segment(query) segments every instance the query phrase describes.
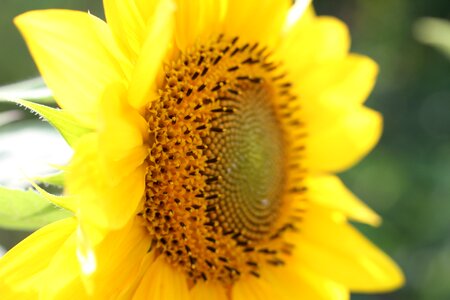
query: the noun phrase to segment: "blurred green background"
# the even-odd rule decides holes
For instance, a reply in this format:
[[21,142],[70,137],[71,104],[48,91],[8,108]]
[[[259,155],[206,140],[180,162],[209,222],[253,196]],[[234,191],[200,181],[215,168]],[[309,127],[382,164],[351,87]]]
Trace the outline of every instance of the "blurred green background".
[[[405,287],[391,294],[375,295],[356,295],[352,299],[450,300],[450,90],[450,62],[443,52],[419,42],[416,35],[418,21],[423,17],[434,17],[450,20],[450,2],[446,0],[421,1],[415,0],[316,0],[315,4],[318,14],[334,15],[345,21],[349,25],[353,41],[351,50],[373,57],[380,64],[380,73],[377,85],[367,104],[383,113],[385,121],[384,135],[379,145],[362,163],[341,176],[353,191],[384,217],[384,224],[376,229],[358,225],[361,230],[398,262],[406,274],[407,282]],[[68,8],[89,11],[98,16],[102,16],[100,1],[78,0],[1,0],[0,9],[0,85],[17,81],[39,75],[19,34],[12,24],[12,17],[26,10],[46,8]],[[2,230],[0,234],[0,245],[7,249],[29,233]],[[35,124],[32,115],[25,113],[19,117],[26,120],[0,127],[0,134],[27,124]],[[15,105],[0,103],[0,112],[18,109]],[[450,32],[433,32],[449,43]]]

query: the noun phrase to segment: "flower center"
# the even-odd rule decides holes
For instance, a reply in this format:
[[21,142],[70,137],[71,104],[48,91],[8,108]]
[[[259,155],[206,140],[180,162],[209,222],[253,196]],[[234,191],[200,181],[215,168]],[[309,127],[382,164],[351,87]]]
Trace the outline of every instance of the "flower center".
[[148,110],[149,133],[151,142],[148,163],[146,202],[141,214],[153,239],[152,246],[172,264],[186,271],[194,281],[202,278],[232,283],[244,272],[259,276],[260,265],[266,263],[281,265],[290,248],[282,239],[283,231],[296,229],[290,213],[291,202],[286,199],[291,189],[287,183],[287,150],[290,146],[285,133],[286,125],[294,122],[285,109],[294,98],[289,91],[290,83],[277,83],[284,76],[278,72],[279,65],[269,61],[270,56],[265,49],[255,44],[239,43],[237,38],[227,39],[221,38],[189,49],[165,67],[165,79],[159,91],[159,98],[150,103]]

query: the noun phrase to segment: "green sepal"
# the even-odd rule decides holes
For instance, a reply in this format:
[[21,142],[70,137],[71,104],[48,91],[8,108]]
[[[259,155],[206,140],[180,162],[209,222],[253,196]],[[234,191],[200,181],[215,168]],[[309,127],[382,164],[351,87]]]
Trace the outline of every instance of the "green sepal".
[[42,183],[48,184],[56,186],[64,186],[64,172],[62,171],[60,172],[54,173],[49,175],[36,177],[32,178],[32,180]]
[[73,146],[77,139],[85,134],[90,132],[91,130],[80,125],[78,121],[71,115],[65,111],[60,109],[57,109],[43,105],[24,100],[10,100],[24,106],[35,112],[44,118],[60,132],[63,137],[69,145]]
[[72,216],[70,212],[54,205],[48,201],[41,195],[31,190],[26,191],[9,189],[4,187],[0,187],[0,227],[18,230],[34,230],[55,221]]
[[450,60],[450,21],[443,19],[436,18],[432,17],[424,17],[416,21],[413,28],[416,39],[423,43],[434,47],[443,53]]
[[0,101],[10,101],[13,99],[23,99],[32,100],[33,102],[51,104],[55,103],[50,90],[46,86],[44,80],[40,77],[24,80],[19,82],[6,85],[0,87]]

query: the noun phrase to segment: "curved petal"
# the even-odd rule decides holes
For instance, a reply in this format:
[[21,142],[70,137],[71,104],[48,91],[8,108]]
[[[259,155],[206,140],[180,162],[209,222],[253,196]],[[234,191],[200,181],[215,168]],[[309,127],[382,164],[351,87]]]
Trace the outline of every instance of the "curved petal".
[[123,296],[128,295],[134,292],[148,266],[147,262],[153,259],[153,253],[147,253],[151,243],[151,238],[144,226],[141,226],[140,220],[133,218],[124,228],[117,231],[111,231],[99,245],[94,248],[97,259],[97,269],[92,275],[87,278],[88,286],[92,286],[93,289],[91,297],[94,299],[110,299]]
[[225,14],[227,2],[226,0],[177,0],[176,21],[176,33],[175,38],[179,49],[183,50],[190,46],[194,45],[197,40],[201,40],[208,39],[213,34],[219,34]]
[[316,16],[312,3],[312,0],[299,0],[294,2],[290,9],[283,29],[283,33],[289,32],[293,26],[300,26],[300,24],[305,24],[309,21]]
[[226,291],[222,284],[218,283],[198,281],[195,285],[190,291],[190,300],[226,300],[228,299]]
[[118,162],[128,156],[136,149],[141,149],[143,157],[135,163],[138,165],[121,165],[121,172],[124,172],[124,169],[128,169],[127,166],[133,168],[141,164],[146,155],[146,148],[144,144],[147,139],[148,131],[148,125],[146,120],[126,101],[126,91],[124,86],[116,84],[112,84],[106,88],[100,104],[101,109],[98,127],[100,151],[102,152],[100,156],[107,160],[108,168],[113,162]]
[[297,78],[309,68],[332,61],[344,59],[348,53],[350,46],[350,38],[347,26],[341,21],[332,17],[321,17],[313,17],[310,22],[305,23],[301,19],[293,26],[289,30],[283,38],[278,53],[280,58],[289,66],[292,78]]
[[249,299],[262,300],[279,299],[279,297],[267,280],[263,278],[257,278],[249,276],[245,276],[235,283],[232,288],[232,300],[247,300]]
[[153,13],[147,20],[148,31],[147,31],[138,57],[135,63],[135,67],[132,74],[128,95],[129,103],[134,107],[138,109],[142,112],[144,107],[152,100],[156,92],[156,82],[158,75],[162,70],[163,61],[170,47],[170,44],[173,38],[174,28],[174,14],[175,7],[172,1],[168,0],[159,0],[155,6]]
[[[65,285],[60,287],[55,294],[51,294],[48,298],[46,294],[40,299],[69,299],[85,300],[92,299],[91,295],[89,295],[80,277],[78,277],[73,280],[69,282]],[[27,299],[32,299],[30,298],[24,298]],[[53,275],[56,276],[58,275]]]
[[176,270],[166,262],[164,255],[160,255],[150,267],[144,276],[133,298],[134,300],[138,300],[171,299],[169,300],[184,299],[189,300],[189,292],[186,277],[184,273]]
[[295,241],[296,245],[294,255],[296,262],[292,262],[299,268],[306,267],[320,275],[331,279],[347,287],[352,291],[367,292],[388,291],[399,287],[404,281],[403,275],[395,263],[346,222],[344,218],[340,215],[314,205],[310,205],[308,212],[305,216],[301,236]]
[[344,170],[350,167],[357,162],[363,157],[375,146],[381,135],[382,127],[382,118],[379,113],[370,109],[362,107],[357,107],[345,112],[333,111],[328,113],[324,110],[319,114],[304,121],[308,124],[308,136],[306,140],[305,161],[305,165],[311,170],[315,171],[336,172]]
[[103,227],[110,226],[115,229],[119,228],[126,224],[136,212],[137,206],[143,196],[145,188],[145,175],[146,169],[144,161],[148,154],[148,148],[145,144],[148,125],[144,118],[126,102],[126,92],[123,86],[112,84],[106,89],[101,102],[101,111],[99,119],[97,132],[88,134],[82,137],[75,146],[75,152],[67,173],[67,194],[78,196],[80,205],[79,215],[82,221],[88,220]]
[[264,269],[261,269],[261,278],[249,276],[242,277],[232,288],[232,300],[243,300],[254,299],[261,300],[278,299],[282,300],[301,299],[328,300],[330,299],[343,300],[348,299],[348,292],[345,288],[322,277],[317,276],[313,277],[312,276],[306,277],[305,273],[291,267],[274,268],[266,266]]
[[97,116],[98,104],[104,88],[109,82],[122,81],[128,71],[117,59],[119,52],[108,26],[102,21],[89,14],[75,11],[57,10],[30,11],[17,17],[15,21],[26,41],[37,65],[46,83],[52,91],[56,100],[60,106],[70,112],[85,125],[93,127]]
[[5,254],[0,260],[0,290],[3,298],[14,299],[25,297],[37,298],[36,296],[41,292],[42,288],[48,281],[46,274],[47,268],[66,240],[74,233],[76,225],[75,219],[69,218],[53,223],[42,228],[32,234]]
[[263,278],[267,279],[268,284],[277,292],[277,299],[283,299],[287,300],[294,299],[303,299],[326,300],[332,299],[335,300],[349,300],[349,292],[345,287],[334,282],[322,276],[318,276],[314,274],[307,273],[303,268],[295,268],[288,261],[286,268],[275,268],[269,267],[264,271],[261,274]]
[[299,30],[300,26],[305,26],[316,19],[317,16],[313,5],[311,0],[296,0],[289,10],[289,12],[285,23],[283,32],[286,34],[292,29],[295,28],[294,30]]
[[[103,4],[107,22],[120,46],[131,62],[132,60],[133,62],[140,51],[145,36],[146,24],[139,11],[136,1],[132,1],[103,0]],[[156,1],[147,1],[153,5]]]
[[303,283],[309,287],[311,295],[315,295],[313,296],[305,297],[305,299],[318,299],[327,300],[331,299],[336,300],[350,300],[350,293],[347,287],[315,273],[310,271],[303,267],[299,267],[292,271],[300,276]]
[[241,37],[243,41],[250,42],[258,42],[264,46],[273,46],[278,40],[280,36],[288,15],[289,9],[293,1],[285,0],[250,0],[246,1],[238,0],[228,0],[228,6],[227,13],[224,24],[224,33],[232,37],[237,36]]
[[309,112],[320,109],[322,107],[333,108],[337,109],[351,105],[359,105],[364,103],[375,84],[378,68],[377,64],[370,58],[363,56],[352,54],[343,59],[333,62],[315,66],[302,74],[297,75],[295,91],[303,100],[304,109]]
[[40,296],[41,299],[65,299],[63,298],[57,298],[63,295],[70,295],[79,299],[87,299],[87,293],[80,277],[81,273],[81,269],[76,252],[77,244],[76,234],[73,234],[62,244],[58,252],[54,256],[46,271],[46,279],[41,285],[42,290]]
[[103,228],[108,228],[108,230],[121,228],[137,213],[138,205],[144,196],[146,167],[142,162],[145,156],[138,157],[134,157],[134,153],[121,161],[117,162],[118,165],[124,165],[127,161],[130,166],[124,169],[122,167],[122,173],[116,174],[121,168],[109,167],[105,162],[104,157],[100,157],[99,153],[98,136],[95,134],[90,134],[83,137],[79,142],[75,148],[75,153],[67,171],[67,180],[66,189],[68,194],[77,198],[79,202],[79,211],[78,215],[81,223],[95,224]]
[[308,200],[324,207],[338,211],[342,213],[346,216],[354,220],[376,226],[381,223],[381,218],[376,213],[349,191],[338,177],[333,175],[317,175],[306,177],[304,183],[307,188]]

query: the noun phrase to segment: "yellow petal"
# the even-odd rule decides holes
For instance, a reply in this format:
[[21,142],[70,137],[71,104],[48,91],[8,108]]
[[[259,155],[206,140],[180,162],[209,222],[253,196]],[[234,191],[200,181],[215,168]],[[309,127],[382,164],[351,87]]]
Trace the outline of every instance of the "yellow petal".
[[[42,281],[40,285],[40,295],[45,299],[64,299],[76,297],[78,299],[107,299],[117,297],[125,299],[129,299],[144,274],[148,269],[149,263],[152,259],[153,253],[146,253],[150,244],[150,238],[144,227],[132,220],[128,225],[119,231],[111,231],[95,248],[97,259],[97,267],[94,273],[90,277],[86,278],[86,285],[91,289],[88,295],[79,277],[80,273],[78,264],[75,258],[75,239],[65,242],[61,249],[55,256],[46,270],[45,275],[47,279]],[[148,255],[151,260],[146,260]]]
[[119,181],[141,166],[148,154],[148,148],[146,144],[148,133],[148,125],[145,119],[141,116],[137,110],[130,106],[126,99],[126,93],[125,88],[121,85],[110,85],[106,89],[101,102],[101,112],[98,127],[98,140],[91,145],[99,145],[94,150],[99,162],[101,171],[107,179],[109,185],[118,185]]
[[[134,61],[139,53],[144,39],[146,28],[146,23],[141,14],[137,5],[136,1],[103,0],[103,4],[107,21],[113,32],[121,48],[127,55],[131,61]],[[154,1],[147,1],[150,2],[154,3]]]
[[250,276],[245,276],[235,283],[232,288],[232,300],[247,300],[251,299],[264,300],[279,299],[279,295],[275,292],[272,285],[267,280]]
[[276,268],[265,266],[260,271],[260,279],[249,275],[243,277],[232,287],[232,300],[244,300],[253,299],[262,300],[277,299],[281,300],[302,299],[327,300],[332,299],[341,300],[348,299],[348,291],[341,286],[328,280],[318,277],[311,278],[311,277],[306,278],[303,272],[300,272],[296,269],[290,267],[282,268]]
[[229,0],[227,14],[225,18],[224,27],[225,34],[232,37],[237,36],[241,37],[243,41],[250,42],[258,42],[262,45],[267,45],[272,46],[277,42],[279,38],[287,18],[288,12],[292,2],[288,0],[250,0],[246,1],[238,0]]
[[176,21],[176,42],[179,49],[183,50],[192,45],[197,41],[207,39],[213,34],[219,35],[225,14],[227,1],[225,0],[177,0]]
[[103,5],[105,9],[105,13],[108,24],[111,28],[120,46],[131,62],[135,62],[140,52],[149,31],[153,30],[152,28],[153,16],[158,13],[157,11],[161,5],[171,7],[175,7],[174,1],[170,0],[158,0],[154,1],[142,0],[125,1],[107,0],[103,0]]
[[308,125],[308,136],[306,140],[306,154],[305,164],[311,170],[325,171],[335,172],[344,170],[350,167],[364,157],[375,145],[380,137],[382,129],[382,117],[378,112],[362,107],[357,107],[345,112],[334,111],[330,112],[323,110],[314,117],[316,118],[311,117],[305,121]]
[[160,255],[147,271],[133,298],[137,300],[146,300],[144,299],[152,300],[157,299],[166,300],[190,299],[186,276],[184,272],[175,269],[165,261],[165,255]]
[[349,105],[358,105],[364,103],[373,88],[378,72],[378,67],[376,63],[368,57],[352,54],[341,60],[332,63],[328,63],[310,68],[302,74],[299,74],[296,81],[296,93],[303,99],[304,109],[310,112],[317,110],[323,107],[341,108]]
[[102,21],[89,14],[75,11],[57,10],[45,10],[28,12],[16,18],[15,22],[24,36],[36,63],[46,83],[52,91],[56,100],[60,106],[70,112],[85,125],[92,127],[97,113],[100,97],[106,84],[117,81],[121,81],[125,74],[121,64],[116,60],[118,49],[107,25]]
[[[67,180],[66,189],[68,194],[77,198],[80,204],[79,215],[80,220],[97,225],[103,228],[117,229],[125,225],[137,211],[138,205],[142,199],[145,189],[145,182],[146,166],[142,163],[142,159],[130,160],[129,163],[134,168],[122,168],[123,174],[116,174],[121,168],[110,167],[105,162],[104,157],[99,155],[98,135],[94,134],[89,134],[81,138],[75,149],[75,153],[67,171]],[[117,164],[122,165],[122,161],[118,161]],[[123,160],[128,161],[128,156]],[[130,153],[132,159],[134,154]]]
[[[86,299],[87,296],[85,288],[80,278],[81,271],[80,264],[76,254],[77,244],[76,235],[73,234],[61,245],[59,251],[54,256],[45,273],[46,280],[41,283],[41,288],[42,290],[40,295],[41,299],[57,299],[68,292],[72,297],[76,296],[77,299]],[[68,287],[72,288],[69,293]]]
[[341,284],[335,282],[323,276],[310,271],[303,267],[304,266],[300,266],[293,271],[300,276],[302,281],[305,285],[309,287],[309,292],[312,296],[305,296],[304,299],[320,299],[327,300],[331,299],[336,300],[350,300],[350,294],[348,288]]
[[314,176],[308,176],[305,180],[305,186],[307,186],[308,200],[325,207],[341,212],[346,216],[354,220],[370,224],[376,226],[381,223],[381,218],[372,210],[347,189],[340,179],[336,176],[330,175],[316,175]]
[[[112,161],[119,161],[125,157],[136,148],[147,148],[142,146],[148,134],[148,126],[146,120],[132,107],[127,103],[125,86],[119,85],[109,85],[106,89],[101,101],[101,110],[99,126],[98,130],[102,155]],[[145,154],[137,164],[141,164]]]
[[42,228],[32,234],[4,255],[0,260],[0,291],[3,299],[13,298],[15,299],[25,297],[26,293],[34,294],[34,299],[41,290],[42,286],[48,279],[45,275],[46,269],[51,262],[54,256],[65,242],[73,233],[75,229],[76,223],[75,219],[69,218],[53,223]]
[[[103,219],[98,220],[98,224],[110,229],[121,228],[131,217],[137,213],[138,206],[144,195],[145,187],[145,180],[146,170],[145,166],[141,166],[133,172],[129,174],[128,178],[124,179],[113,186],[102,186],[98,193],[85,198],[81,203],[81,209],[80,218],[85,216],[94,223],[95,223],[100,214],[103,214],[105,219],[104,223],[100,223]],[[95,200],[98,203],[88,203]]]
[[313,10],[312,0],[297,0],[299,1],[294,1],[294,3],[289,10],[287,18],[283,29],[283,33],[289,32],[294,26],[297,27],[301,24],[305,24],[314,19],[315,15],[314,8]]
[[297,22],[293,27],[291,27],[283,39],[278,52],[280,57],[290,69],[291,78],[297,78],[310,68],[314,68],[318,65],[332,61],[344,59],[348,52],[350,45],[350,38],[347,26],[341,21],[332,17],[316,17],[310,22],[306,23],[302,21]]
[[305,217],[300,238],[295,241],[296,245],[294,256],[296,260],[295,266],[299,268],[306,267],[317,273],[341,284],[353,291],[362,292],[370,292],[387,291],[397,288],[403,284],[404,279],[400,270],[392,260],[378,249],[362,235],[350,225],[346,223],[345,219],[340,215],[326,209],[311,205]]
[[145,270],[141,267],[144,262],[145,256],[153,256],[153,253],[147,253],[151,243],[151,239],[145,227],[141,226],[141,220],[134,218],[123,229],[116,231],[111,231],[99,245],[95,247],[95,251],[97,259],[97,270],[87,279],[93,287],[93,291],[91,296],[95,299],[109,299],[129,293],[136,287],[143,275]]
[[154,11],[147,21],[148,27],[141,50],[140,54],[136,62],[132,76],[128,94],[129,102],[132,106],[142,111],[144,107],[150,101],[155,100],[152,96],[156,94],[156,79],[159,72],[162,71],[162,64],[173,38],[174,28],[174,19],[173,15],[175,8],[171,0],[159,0],[155,7]]
[[[65,285],[66,286],[61,286],[57,291],[57,293],[51,295],[51,298],[49,298],[45,295],[39,299],[70,299],[85,300],[92,299],[85,289],[85,287],[83,284],[82,280],[78,277]],[[26,299],[32,299],[30,298],[23,298]],[[51,279],[47,280],[51,282]],[[58,275],[53,275],[56,276]]]
[[347,300],[349,297],[349,292],[345,287],[320,276],[313,274],[306,273],[304,268],[293,268],[288,261],[286,268],[279,268],[267,267],[261,271],[262,278],[267,281],[267,283],[277,294],[277,299],[283,299],[287,300],[294,299],[303,299],[326,300],[332,299],[335,300]]
[[122,85],[108,85],[101,102],[102,109],[99,120],[98,132],[84,136],[75,147],[75,153],[69,168],[67,184],[68,194],[78,197],[81,206],[79,215],[82,220],[92,222],[103,227],[119,228],[127,223],[136,212],[137,206],[142,198],[144,191],[146,169],[144,161],[148,153],[145,143],[147,132],[147,122],[137,111],[126,102],[126,91]]
[[190,300],[226,300],[228,299],[226,291],[222,284],[216,282],[206,281],[208,282],[199,281],[195,285],[190,291]]

